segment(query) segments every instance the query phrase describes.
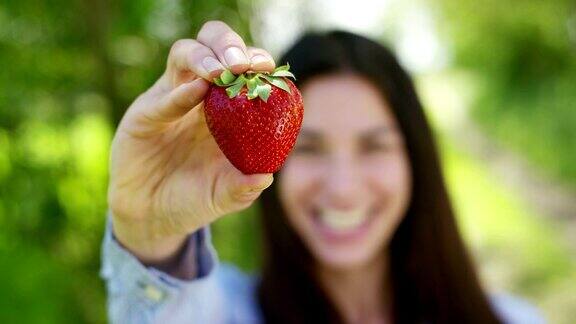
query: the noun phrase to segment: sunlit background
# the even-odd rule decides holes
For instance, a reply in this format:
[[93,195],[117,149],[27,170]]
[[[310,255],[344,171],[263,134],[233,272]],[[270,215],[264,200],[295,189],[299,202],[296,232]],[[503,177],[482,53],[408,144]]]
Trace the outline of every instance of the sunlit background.
[[[97,274],[106,203],[108,149],[115,126],[129,103],[161,74],[170,44],[178,38],[193,37],[206,19],[222,19],[236,29],[245,39],[278,55],[306,29],[340,28],[366,34],[390,46],[412,74],[440,142],[444,166],[462,230],[475,256],[485,284],[492,291],[502,291],[522,296],[540,309],[551,323],[572,323],[576,315],[576,4],[567,0],[393,0],[373,1],[293,0],[277,1],[155,0],[133,1],[126,0],[44,1],[4,1],[0,6],[0,240],[0,323],[101,323],[105,321],[105,293]],[[214,225],[215,241],[221,257],[249,271],[257,271],[259,260],[257,206],[236,217],[226,217]]]

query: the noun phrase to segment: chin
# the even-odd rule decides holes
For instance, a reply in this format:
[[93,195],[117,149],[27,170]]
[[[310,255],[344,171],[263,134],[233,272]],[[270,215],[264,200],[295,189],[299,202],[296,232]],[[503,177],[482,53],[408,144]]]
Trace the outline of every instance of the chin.
[[324,268],[336,271],[347,271],[365,267],[375,261],[381,255],[380,250],[376,250],[364,248],[352,248],[346,249],[328,246],[312,252],[319,265]]

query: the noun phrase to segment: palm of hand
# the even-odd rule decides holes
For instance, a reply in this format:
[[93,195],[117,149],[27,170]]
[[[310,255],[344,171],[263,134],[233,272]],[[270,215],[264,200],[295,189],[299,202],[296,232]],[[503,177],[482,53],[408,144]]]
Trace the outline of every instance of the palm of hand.
[[179,120],[165,125],[156,133],[142,135],[129,120],[120,125],[112,146],[112,182],[109,189],[114,191],[114,196],[117,200],[113,205],[117,214],[134,215],[138,218],[155,221],[156,234],[180,232],[185,233],[190,231],[199,224],[208,224],[220,215],[234,210],[234,206],[227,206],[225,191],[229,189],[227,185],[236,177],[240,177],[241,173],[231,165],[217,146],[206,125],[201,107],[196,107]]

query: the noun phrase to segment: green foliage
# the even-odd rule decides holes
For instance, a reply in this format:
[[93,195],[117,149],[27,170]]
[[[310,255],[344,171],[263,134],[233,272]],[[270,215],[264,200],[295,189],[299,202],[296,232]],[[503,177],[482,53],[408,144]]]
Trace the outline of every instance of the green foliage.
[[106,194],[109,146],[115,126],[132,100],[154,82],[162,72],[170,45],[178,38],[192,38],[203,22],[209,18],[227,21],[245,34],[248,29],[245,11],[250,3],[239,1],[126,1],[49,1],[28,0],[3,2],[0,6],[0,60],[3,64],[0,81],[0,323],[105,323],[105,296],[102,282],[99,278],[100,248],[106,209]]
[[245,271],[252,273],[257,272],[261,263],[262,252],[261,237],[261,226],[259,216],[259,207],[255,203],[254,206],[248,209],[238,213],[224,217],[215,222],[212,227],[213,242],[220,258],[225,261],[233,263]]
[[529,158],[534,164],[554,177],[576,188],[576,112],[575,108],[576,94],[574,83],[576,79],[576,27],[574,23],[574,7],[572,2],[563,0],[549,1],[498,1],[442,0],[443,7],[442,28],[451,37],[456,66],[475,73],[481,82],[479,97],[473,108],[475,117],[493,137],[508,147]]

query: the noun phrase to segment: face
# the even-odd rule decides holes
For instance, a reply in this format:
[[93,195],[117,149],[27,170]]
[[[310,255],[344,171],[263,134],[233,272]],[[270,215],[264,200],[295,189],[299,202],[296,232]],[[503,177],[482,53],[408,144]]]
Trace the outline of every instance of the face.
[[289,221],[320,265],[340,270],[364,266],[380,257],[397,226],[403,217],[410,199],[411,185],[410,167],[402,135],[387,102],[370,82],[358,76],[347,74],[335,74],[313,78],[302,87],[305,111],[302,129],[294,149],[284,165],[278,180],[280,199]]

